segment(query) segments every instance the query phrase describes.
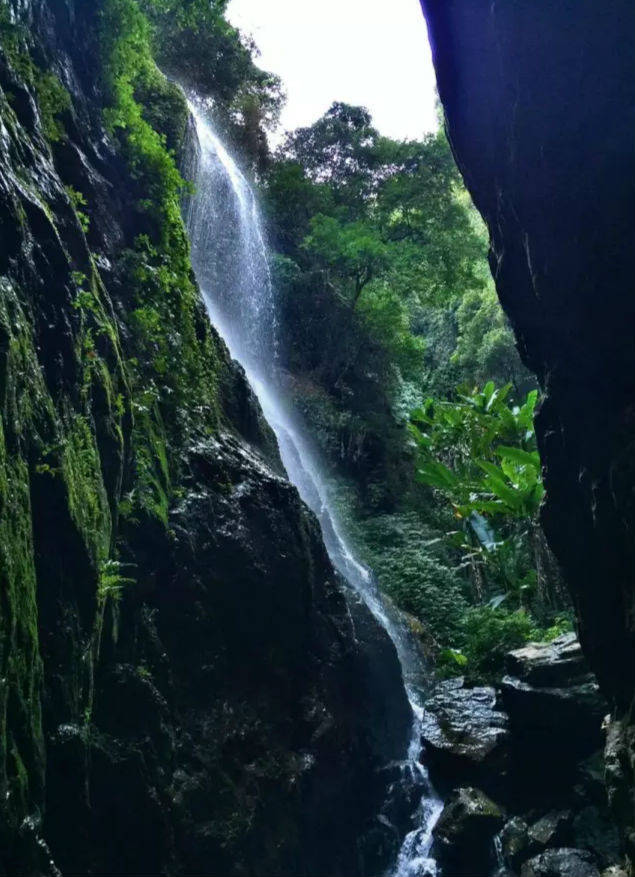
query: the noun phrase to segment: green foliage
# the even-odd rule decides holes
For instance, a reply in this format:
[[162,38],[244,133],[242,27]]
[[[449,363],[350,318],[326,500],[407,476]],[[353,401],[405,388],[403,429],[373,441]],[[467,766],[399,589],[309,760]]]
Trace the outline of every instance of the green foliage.
[[62,140],[66,136],[63,123],[60,118],[71,106],[71,100],[68,92],[55,74],[49,71],[41,71],[35,67],[33,79],[44,132],[48,140],[52,143]]
[[170,481],[166,430],[169,423],[174,439],[188,428],[180,411],[207,412],[208,429],[213,429],[218,420],[217,383],[219,360],[193,280],[189,255],[189,246],[181,214],[181,199],[186,188],[167,140],[177,141],[187,117],[187,104],[177,87],[167,81],[153,60],[150,25],[137,0],[107,0],[102,21],[102,43],[107,101],[103,116],[126,159],[135,184],[134,196],[140,230],[131,247],[123,253],[120,264],[129,291],[131,342],[134,351],[127,364],[137,399],[134,444],[139,484],[134,496],[143,510],[166,523]]
[[[461,566],[472,578],[474,601],[481,604],[466,613],[461,652],[468,660],[468,673],[488,679],[501,670],[503,653],[529,639],[541,636],[536,620],[564,607],[554,564],[546,562],[548,553],[537,517],[544,492],[533,424],[538,392],[532,390],[520,405],[510,404],[511,384],[498,388],[490,381],[481,390],[460,388],[453,400],[428,400],[412,414],[411,432],[418,450],[417,478],[444,496],[452,508],[459,528],[446,533],[446,540],[461,552]],[[444,673],[456,670],[456,663],[446,657],[441,664]]]
[[123,566],[120,562],[113,559],[107,559],[101,562],[99,569],[98,594],[98,600],[102,602],[108,599],[119,601],[126,586],[134,584],[135,580],[123,574]]
[[441,651],[438,657],[438,672],[441,677],[464,675],[471,684],[493,683],[499,679],[504,669],[505,656],[510,651],[522,647],[529,642],[549,642],[572,629],[571,618],[563,613],[555,617],[552,625],[547,628],[540,628],[527,610],[522,609],[511,611],[503,607],[477,606],[467,610],[463,618],[460,633],[456,640],[461,648],[447,648]]
[[538,585],[534,535],[539,527],[537,515],[544,492],[533,426],[533,414],[537,399],[536,391],[530,392],[522,405],[508,405],[511,386],[496,389],[491,381],[482,390],[458,391],[455,401],[427,399],[412,415],[411,433],[416,441],[418,451],[417,480],[444,494],[461,528],[447,533],[448,540],[463,553],[463,564],[471,570],[476,594],[480,600],[491,599],[498,605],[504,600],[512,601],[518,606],[524,606]]
[[418,480],[445,493],[459,518],[468,518],[474,512],[490,516],[532,518],[536,516],[544,493],[533,425],[533,414],[537,400],[537,391],[531,391],[521,406],[507,405],[511,384],[497,389],[491,381],[482,390],[458,391],[456,401],[426,399],[422,407],[412,413],[411,432],[419,448]]
[[285,260],[285,272],[280,276],[282,335],[293,339],[293,345],[281,351],[284,364],[292,370],[311,370],[328,392],[337,397],[373,398],[373,410],[366,410],[367,419],[374,419],[377,406],[385,411],[398,409],[404,379],[420,383],[423,373],[426,341],[417,330],[421,309],[483,285],[475,265],[484,255],[483,243],[473,229],[470,214],[456,192],[460,180],[444,135],[433,135],[418,143],[401,143],[379,136],[366,110],[337,102],[316,124],[289,134],[267,173],[264,186],[265,209],[274,243]]
[[486,606],[472,608],[466,613],[463,624],[461,653],[466,657],[465,671],[470,679],[477,681],[491,681],[502,673],[506,653],[522,646],[536,636],[537,632],[529,613],[521,609],[514,611]]
[[453,360],[460,374],[472,382],[481,384],[493,379],[498,384],[512,383],[516,393],[528,392],[534,385],[534,379],[523,366],[517,353],[513,334],[503,313],[491,281],[481,290],[468,292],[461,300],[456,313],[458,335]]
[[296,260],[300,256],[302,243],[309,232],[312,217],[320,214],[331,215],[333,210],[333,193],[328,185],[314,182],[300,163],[294,160],[278,157],[268,170],[265,181],[265,192],[264,209],[271,236],[280,252]]
[[266,160],[267,148],[263,130],[270,130],[277,124],[283,100],[281,83],[278,77],[259,68],[254,61],[256,47],[230,24],[226,17],[227,0],[140,0],[140,6],[151,24],[152,40],[159,66],[187,88],[196,91],[199,96],[211,98],[215,116],[258,167]]
[[13,59],[19,50],[19,30],[17,26],[14,22],[9,8],[7,4],[0,6],[0,45],[10,58]]
[[420,516],[414,512],[376,515],[369,519],[358,520],[353,530],[364,557],[375,573],[380,587],[399,607],[417,618],[421,623],[427,639],[438,645],[455,642],[460,636],[463,615],[469,606],[465,596],[465,583],[449,563],[449,556],[440,543],[434,539],[432,530],[423,524]]
[[[492,366],[517,368],[518,358],[501,310],[491,295],[484,230],[468,200],[443,133],[431,135],[420,142],[400,143],[379,135],[366,109],[337,102],[316,124],[290,133],[264,179],[265,209],[272,239],[279,252],[274,271],[282,296],[283,336],[294,339],[282,362],[293,372],[303,374],[302,405],[314,435],[341,469],[343,461],[362,486],[356,534],[382,588],[403,609],[417,618],[426,634],[455,669],[467,660],[459,648],[470,600],[509,602],[499,612],[526,605],[537,588],[530,534],[542,493],[539,463],[531,424],[535,393],[520,407],[509,404],[511,389],[487,383],[481,393],[466,386],[454,400],[445,399],[463,372],[473,383],[476,361],[489,380]],[[411,429],[417,443],[419,485],[405,487],[397,472],[411,479],[412,452],[395,426],[402,411],[410,414],[405,399],[425,399],[426,385],[440,392],[440,399],[423,401]],[[427,485],[448,498],[447,513],[458,515],[459,530],[433,509]],[[325,395],[307,390],[317,384]],[[502,522],[494,534],[491,519]],[[474,315],[486,301],[489,310]]]
[[159,243],[179,257],[179,264],[174,266],[174,271],[187,273],[188,250],[180,213],[180,198],[185,186],[173,156],[166,147],[166,136],[154,129],[144,116],[143,105],[136,100],[135,89],[162,82],[164,78],[156,66],[151,52],[149,24],[135,0],[107,0],[104,10],[102,25],[102,50],[104,57],[104,73],[108,104],[104,111],[104,118],[111,133],[118,138],[133,175],[139,182],[139,210],[153,220],[151,228]]
[[9,9],[3,5],[0,9],[0,45],[7,56],[14,70],[31,86],[36,98],[42,126],[42,130],[49,143],[55,143],[65,138],[66,134],[63,122],[63,116],[71,107],[70,95],[54,71],[41,69],[33,60],[29,52],[29,42],[28,33],[24,27],[13,20]]
[[365,108],[337,102],[315,123],[309,127],[298,129],[288,135],[280,153],[281,157],[295,162],[302,167],[310,180],[317,184],[328,183],[336,205],[349,207],[356,213],[374,191],[379,177],[379,165],[381,161],[379,153],[380,136],[372,124],[371,116]]
[[[301,407],[315,436],[338,469],[359,482],[356,536],[382,587],[400,607],[415,616],[440,649],[440,665],[449,670],[485,675],[497,672],[503,651],[522,643],[536,627],[536,618],[551,618],[559,603],[548,599],[546,549],[538,524],[538,511],[544,492],[533,426],[537,393],[517,354],[510,329],[496,299],[486,260],[487,242],[484,226],[465,193],[444,134],[430,135],[420,142],[398,143],[378,134],[366,109],[336,102],[317,123],[288,134],[264,180],[265,211],[277,255],[273,270],[281,295],[282,335],[294,340],[282,354],[282,365],[299,377]],[[416,407],[410,426],[413,448],[394,427]],[[415,456],[418,481],[407,488],[395,473],[410,471]],[[484,622],[482,642],[478,640],[478,619]],[[527,394],[519,405],[511,400]]]
[[90,220],[88,216],[82,209],[87,206],[87,201],[85,197],[82,193],[68,184],[65,188],[70,201],[74,209],[83,231],[87,233],[90,226]]
[[297,259],[301,247],[319,266],[341,271],[344,281],[354,278],[357,290],[380,274],[402,298],[428,302],[441,300],[484,285],[476,266],[484,253],[484,243],[474,230],[470,211],[456,194],[460,180],[444,135],[430,135],[422,142],[401,143],[379,136],[366,109],[336,103],[316,124],[289,134],[266,178],[266,192],[269,215],[274,217],[273,235],[285,254]]
[[416,380],[420,375],[425,346],[424,340],[411,332],[411,322],[408,310],[398,293],[387,283],[379,283],[371,286],[359,301],[357,310],[363,331],[378,345],[389,363],[398,370],[400,378]]
[[383,583],[385,591],[393,598],[399,607],[419,619],[432,634],[438,642],[450,642],[460,626],[463,612],[468,608],[462,589],[462,583],[454,570],[442,564],[419,547],[418,550],[414,547],[404,547],[402,556],[393,560],[390,577],[386,577]]
[[345,290],[349,284],[351,288],[350,297],[352,305],[356,304],[363,289],[387,266],[389,256],[387,247],[376,229],[371,225],[361,221],[351,222],[343,224],[334,217],[317,214],[310,220],[310,232],[301,245],[316,265],[327,272],[327,276],[332,272],[340,281]]

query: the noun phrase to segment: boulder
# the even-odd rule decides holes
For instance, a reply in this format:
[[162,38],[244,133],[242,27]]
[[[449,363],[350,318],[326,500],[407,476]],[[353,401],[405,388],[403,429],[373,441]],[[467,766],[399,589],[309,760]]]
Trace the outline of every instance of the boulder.
[[570,686],[573,680],[588,676],[589,670],[582,653],[581,647],[574,633],[566,633],[549,643],[530,643],[524,647],[510,652],[506,657],[506,669],[509,674],[518,678],[527,683],[538,686]]
[[516,816],[506,822],[500,835],[501,851],[504,861],[516,869],[527,858],[529,850],[529,844],[528,827],[526,822],[522,817]]
[[573,634],[566,634],[547,644],[533,643],[512,652],[506,658],[507,675],[503,679],[501,687],[502,702],[508,715],[511,735],[512,786],[525,800],[519,802],[524,806],[543,806],[570,795],[570,789],[579,778],[579,764],[602,747],[602,720],[609,707],[600,693],[597,683],[585,662],[578,643]]
[[[596,680],[585,661],[575,634],[564,634],[551,643],[532,643],[507,655],[505,665],[507,673],[502,682],[503,703],[510,716],[511,725],[541,733],[547,732],[553,744],[563,743],[569,752],[575,753],[576,759],[590,755],[602,745],[602,720],[608,711],[608,705],[600,693]],[[575,736],[570,732],[575,727]]]
[[599,750],[588,758],[579,763],[574,790],[578,799],[585,802],[591,802],[606,809],[607,803],[607,784],[605,779],[606,771],[605,757],[603,751]]
[[498,708],[496,690],[491,687],[465,687],[463,679],[452,679],[439,684],[426,704],[422,722],[422,738],[425,762],[437,787],[441,789],[467,784],[477,785],[492,794],[499,795],[505,783],[509,757],[509,723],[506,714]]
[[548,847],[555,847],[561,845],[569,840],[571,831],[572,813],[568,810],[558,811],[552,810],[540,818],[529,827],[528,832],[529,847],[535,851],[542,850]]
[[561,848],[549,850],[536,856],[524,863],[521,869],[521,877],[600,877],[600,873],[594,863],[592,856],[586,851],[570,848]]
[[606,807],[602,808],[593,805],[585,807],[576,814],[573,823],[573,840],[576,846],[592,853],[596,858],[602,867],[608,867],[619,861],[620,853],[619,838],[617,828],[610,820]]
[[457,877],[472,877],[476,874],[488,874],[493,864],[493,838],[503,825],[504,819],[503,813],[499,807],[479,789],[469,787],[456,789],[449,798],[433,831],[434,839],[433,852],[443,873]]

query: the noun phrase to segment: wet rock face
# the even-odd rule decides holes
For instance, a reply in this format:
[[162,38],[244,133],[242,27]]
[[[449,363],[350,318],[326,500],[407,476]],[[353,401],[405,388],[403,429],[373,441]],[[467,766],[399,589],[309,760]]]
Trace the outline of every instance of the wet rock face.
[[600,872],[594,864],[589,854],[583,851],[569,848],[550,850],[531,859],[522,866],[521,877],[600,877]]
[[[566,0],[558,4],[530,2],[492,3],[487,0],[422,0],[452,146],[468,187],[488,225],[491,238],[491,264],[501,301],[514,326],[523,360],[538,375],[546,396],[536,422],[548,493],[543,518],[548,539],[561,564],[576,607],[582,645],[605,695],[621,717],[629,712],[635,689],[635,464],[635,299],[631,292],[635,273],[634,192],[635,63],[633,41],[624,37],[635,29],[635,9],[629,0],[602,5],[590,0]],[[627,790],[635,787],[631,757],[621,784],[630,803],[621,812],[626,835],[631,833],[634,808]],[[624,744],[630,750],[628,720],[622,728]]]
[[513,767],[511,784],[530,798],[534,795],[545,800],[544,775],[549,777],[548,789],[557,791],[560,798],[575,782],[580,763],[600,749],[604,741],[602,722],[609,708],[586,662],[574,634],[565,634],[549,645],[531,644],[506,656],[505,666],[507,673],[501,684],[502,703],[510,721]]
[[499,710],[497,691],[491,687],[465,688],[462,679],[454,679],[439,684],[426,702],[422,725],[423,759],[440,789],[453,788],[468,781],[495,794],[504,786],[509,765],[509,721],[507,715]]
[[434,842],[433,851],[444,874],[463,875],[486,874],[490,872],[493,862],[493,852],[492,839],[503,823],[503,814],[499,807],[479,789],[469,787],[457,789],[449,798],[434,829]]
[[[543,808],[555,800],[566,801],[572,787],[578,782],[582,763],[600,749],[603,743],[602,723],[608,709],[574,635],[566,634],[548,644],[530,644],[506,655],[506,673],[498,690],[492,687],[466,687],[462,679],[448,680],[437,685],[426,703],[422,729],[424,759],[437,786],[443,791],[468,783],[476,784],[497,799],[525,807],[535,804]],[[594,780],[591,776],[584,784],[603,784],[599,776]]]
[[[462,828],[465,807],[449,806],[457,796],[456,788],[479,781],[478,797],[486,793],[508,817],[496,840],[503,869],[496,872],[499,877],[508,872],[518,874],[525,863],[545,853],[571,848],[584,853],[584,866],[590,863],[596,870],[614,865],[620,858],[617,832],[609,813],[600,727],[607,705],[599,693],[574,635],[565,635],[548,644],[532,643],[505,656],[508,674],[499,689],[485,687],[467,688],[461,679],[439,683],[426,704],[422,729],[425,758],[432,780],[442,792],[454,787],[441,825],[440,856],[451,864],[449,869],[463,867],[452,861],[455,845],[468,861],[472,836]],[[490,856],[495,844],[495,825],[483,823],[474,856]],[[558,867],[571,867],[570,858],[554,857]]]
[[[134,354],[143,369],[143,350],[133,348],[133,311],[146,292],[125,269],[140,229],[130,168],[103,127],[97,25],[101,3],[11,0],[28,28],[15,44],[0,43],[0,705],[0,873],[56,875],[60,873],[145,874],[174,873],[359,875],[358,849],[386,794],[385,764],[404,755],[410,730],[410,712],[394,647],[362,606],[349,611],[342,586],[328,561],[316,521],[284,476],[273,438],[244,379],[211,329],[200,301],[189,310],[188,345],[200,357],[183,388],[179,361],[170,363],[171,400],[150,404],[129,366]],[[60,139],[48,137],[29,71],[31,50],[43,68],[52,64],[64,96]],[[89,225],[82,221],[72,190],[85,194]],[[174,321],[175,344],[184,326]],[[184,102],[172,91],[170,107]]]
[[573,685],[579,680],[585,682],[590,681],[592,677],[582,652],[579,641],[573,632],[560,636],[548,644],[535,644],[531,643],[524,647],[510,652],[506,657],[505,665],[507,674],[533,686],[564,687]]

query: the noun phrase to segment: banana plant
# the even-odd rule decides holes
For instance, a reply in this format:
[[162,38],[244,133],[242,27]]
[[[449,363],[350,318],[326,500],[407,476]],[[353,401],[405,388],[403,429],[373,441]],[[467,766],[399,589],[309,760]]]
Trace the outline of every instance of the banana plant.
[[476,389],[468,394],[460,387],[455,401],[438,401],[429,399],[411,415],[410,430],[418,449],[417,480],[446,494],[459,518],[467,518],[474,512],[488,516],[535,517],[544,495],[539,454],[536,448],[533,415],[537,399],[537,391],[530,392],[522,405],[510,407],[506,402],[511,390],[511,384],[497,389],[491,381],[481,390]]
[[451,504],[461,528],[448,535],[449,541],[463,551],[463,566],[470,568],[479,600],[485,599],[482,571],[488,569],[491,588],[503,591],[491,598],[499,603],[511,596],[521,606],[534,588],[536,577],[531,560],[531,534],[537,526],[538,512],[544,495],[540,458],[537,450],[533,422],[538,392],[530,392],[520,405],[510,404],[511,384],[497,389],[491,381],[481,389],[459,388],[453,400],[428,400],[411,415],[410,429],[418,451],[416,476],[418,480],[443,494]]

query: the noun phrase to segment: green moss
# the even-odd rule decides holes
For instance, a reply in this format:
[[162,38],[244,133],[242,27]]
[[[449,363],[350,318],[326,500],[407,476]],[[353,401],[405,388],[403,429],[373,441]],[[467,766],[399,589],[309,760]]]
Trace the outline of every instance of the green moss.
[[172,486],[180,466],[180,453],[172,452],[197,432],[215,430],[220,420],[218,389],[222,366],[192,275],[188,240],[181,214],[181,197],[187,188],[177,168],[173,150],[181,146],[189,114],[183,93],[163,76],[153,61],[148,23],[135,0],[108,0],[103,15],[101,41],[107,105],[104,109],[105,122],[127,162],[133,182],[131,194],[141,232],[123,254],[119,265],[132,302],[129,311],[130,346],[128,363],[134,406],[133,450],[136,481],[123,507],[128,516],[134,518],[140,511],[166,523]]
[[34,66],[33,71],[33,80],[44,133],[50,143],[58,142],[66,136],[65,128],[60,117],[71,107],[71,97],[56,75],[49,71],[42,71]]
[[128,498],[127,517],[134,518],[139,514],[151,516],[167,527],[172,483],[168,458],[168,445],[164,425],[156,404],[149,407],[137,403],[135,415],[135,425],[133,431],[133,448],[135,460],[135,485]]
[[[0,433],[0,590],[2,594],[0,636],[1,695],[0,716],[2,723],[0,746],[12,746],[14,751],[12,755],[5,749],[0,760],[0,781],[3,787],[3,798],[7,795],[18,797],[13,805],[24,813],[29,798],[39,798],[43,781],[43,749],[40,704],[42,673],[38,644],[36,588],[31,519],[28,469],[23,460],[13,459],[5,453],[4,436]],[[26,765],[30,779],[30,786],[20,769],[20,765]],[[12,736],[11,744],[7,735],[9,730]]]
[[84,211],[83,208],[87,206],[87,201],[85,197],[82,193],[68,184],[65,188],[70,201],[74,209],[83,231],[87,233],[90,226],[90,220],[88,216]]
[[49,70],[43,70],[34,63],[29,53],[28,44],[28,32],[20,25],[12,20],[9,10],[3,6],[0,10],[0,45],[13,68],[31,88],[36,98],[44,135],[51,144],[67,136],[61,117],[72,107],[70,95],[55,73]]
[[143,106],[135,99],[135,89],[143,87],[147,93],[164,93],[164,78],[154,63],[150,48],[148,23],[134,0],[107,0],[104,11],[102,30],[103,67],[109,103],[104,110],[105,123],[113,135],[117,136],[134,176],[142,182],[143,201],[140,206],[154,221],[154,231],[160,243],[180,257],[180,264],[172,266],[175,271],[188,271],[186,239],[180,213],[180,197],[184,184],[172,154],[167,148],[165,135],[156,130],[144,116]]
[[[32,420],[39,407],[37,396],[42,387],[35,380],[31,387],[22,386],[33,374],[33,351],[26,338],[17,310],[13,315],[17,322],[9,320],[9,307],[15,303],[14,290],[3,281],[0,291],[0,335],[4,342],[0,349],[1,400],[3,417],[0,421],[0,796],[8,829],[17,827],[12,821],[18,820],[41,801],[44,778],[44,760],[40,700],[42,684],[42,667],[39,653],[35,566],[31,517],[29,468],[19,451],[28,421]],[[3,421],[13,425],[8,446]]]
[[67,491],[69,512],[82,537],[96,565],[102,563],[109,557],[112,528],[108,502],[101,472],[100,459],[93,432],[84,415],[75,415],[71,420],[62,444],[61,459],[61,468]]
[[[181,216],[181,198],[185,189],[172,150],[180,147],[187,123],[187,105],[180,91],[157,71],[149,49],[147,27],[133,0],[106,0],[102,22],[105,117],[112,139],[128,169],[126,226],[139,231],[116,263],[116,288],[121,294],[121,311],[114,313],[82,231],[89,231],[88,204],[81,190],[65,185],[67,200],[48,171],[59,150],[47,156],[47,186],[38,192],[36,178],[16,157],[9,171],[21,183],[8,201],[8,220],[24,238],[34,233],[33,207],[40,225],[50,224],[43,238],[41,280],[51,284],[46,314],[59,318],[59,349],[50,349],[42,342],[38,288],[19,289],[0,277],[0,755],[0,805],[10,839],[25,816],[42,807],[44,774],[40,705],[43,673],[38,640],[37,570],[42,570],[40,611],[45,624],[56,625],[63,614],[63,666],[54,665],[71,720],[91,722],[102,637],[117,638],[113,616],[126,608],[113,605],[125,578],[119,571],[118,539],[129,539],[128,549],[149,519],[166,528],[187,441],[219,427],[218,387],[228,363],[218,350],[192,276],[187,237]],[[71,109],[71,98],[53,72],[40,70],[29,55],[32,37],[11,22],[0,8],[0,43],[13,68],[37,101],[44,137],[52,143],[66,136],[62,122]],[[30,137],[3,97],[0,112],[11,139],[20,144]],[[42,555],[58,537],[69,553],[68,564],[47,571]],[[44,152],[40,136],[33,138],[35,153]],[[40,544],[34,545],[33,512]],[[119,511],[129,520],[118,529]],[[46,514],[55,517],[53,534]]]

